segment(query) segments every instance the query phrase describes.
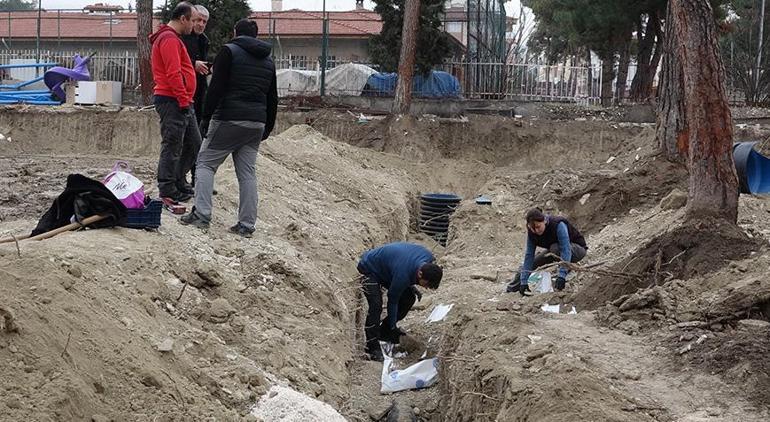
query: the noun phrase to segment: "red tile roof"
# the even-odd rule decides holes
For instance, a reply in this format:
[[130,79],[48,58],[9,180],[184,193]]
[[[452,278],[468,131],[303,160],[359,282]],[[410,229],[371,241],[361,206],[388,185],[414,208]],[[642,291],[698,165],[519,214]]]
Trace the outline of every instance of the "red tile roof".
[[[41,15],[41,38],[46,39],[71,39],[106,40],[110,38],[110,14],[91,14],[79,12],[50,12],[44,11]],[[10,21],[8,12],[0,12],[0,37],[16,39],[35,39],[37,31],[37,11],[23,12],[10,12]],[[112,39],[122,40],[135,39],[137,32],[137,13],[117,13],[112,16]]]
[[[253,12],[249,18],[257,22],[261,34],[265,35],[272,32],[276,35],[291,37],[306,37],[310,36],[319,37],[323,34],[322,25],[323,13],[319,11],[304,11],[296,9],[286,11],[274,12]],[[367,10],[353,10],[351,11],[328,11],[330,36],[335,37],[367,38],[380,33],[383,24],[378,13]]]
[[[74,39],[103,41],[110,38],[110,18],[108,14],[92,14],[80,12],[44,12],[42,14],[41,39]],[[272,31],[275,35],[290,37],[320,37],[322,33],[322,11],[303,11],[294,9],[280,12],[253,12],[250,18],[257,21],[261,34],[266,35]],[[354,10],[350,11],[329,11],[329,34],[333,37],[367,38],[380,32],[383,24],[378,13],[367,10]],[[24,12],[10,12],[10,31],[9,26],[9,12],[0,12],[0,37],[16,39],[35,39],[37,31],[37,11],[26,11]],[[125,41],[136,38],[137,28],[136,13],[120,13],[112,14],[112,39]]]

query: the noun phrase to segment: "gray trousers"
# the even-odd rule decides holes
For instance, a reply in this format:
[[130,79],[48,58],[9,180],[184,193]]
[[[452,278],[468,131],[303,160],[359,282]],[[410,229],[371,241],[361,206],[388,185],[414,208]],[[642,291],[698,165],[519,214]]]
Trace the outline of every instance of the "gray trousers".
[[211,220],[212,210],[212,198],[214,177],[218,168],[231,153],[239,186],[239,200],[238,223],[253,230],[256,221],[258,197],[255,164],[264,129],[264,123],[245,121],[223,121],[211,120],[209,130],[197,157],[195,195],[195,212],[202,219],[207,222]]

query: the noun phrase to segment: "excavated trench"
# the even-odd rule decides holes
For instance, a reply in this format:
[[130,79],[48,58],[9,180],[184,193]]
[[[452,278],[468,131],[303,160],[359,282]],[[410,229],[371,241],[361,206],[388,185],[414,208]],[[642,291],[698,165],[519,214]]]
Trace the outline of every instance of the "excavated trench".
[[[210,416],[246,418],[250,407],[274,385],[282,383],[334,407],[351,420],[369,420],[396,402],[400,420],[554,420],[572,413],[587,419],[652,420],[649,416],[618,410],[628,405],[628,396],[607,385],[605,376],[585,362],[556,356],[559,345],[532,339],[544,334],[532,332],[534,306],[498,293],[520,260],[523,243],[523,212],[532,205],[569,216],[590,238],[608,240],[607,229],[637,213],[655,221],[661,199],[684,184],[684,172],[651,155],[652,127],[601,122],[556,122],[480,116],[464,122],[428,118],[339,123],[341,118],[314,121],[314,128],[354,146],[329,142],[309,127],[294,128],[263,146],[260,161],[260,228],[251,244],[226,236],[227,218],[237,210],[237,188],[229,166],[219,179],[221,215],[208,233],[198,233],[169,220],[159,235],[129,231],[96,231],[22,250],[22,259],[3,248],[2,271],[14,274],[13,282],[0,288],[0,297],[10,297],[22,335],[0,338],[0,357],[14,363],[2,381],[19,388],[16,401],[38,405],[10,407],[9,420],[31,420],[58,406],[62,418],[86,418],[98,414],[130,419],[142,416],[141,403],[152,403],[159,413],[192,418]],[[444,284],[404,322],[409,333],[442,362],[439,386],[385,397],[379,394],[380,365],[360,359],[362,303],[355,282],[355,260],[362,251],[385,242],[406,239],[430,245],[446,270]],[[26,144],[20,134],[16,144],[0,150],[0,228],[3,234],[28,227],[58,193],[61,177],[72,171],[97,177],[110,167],[118,146],[131,144],[127,141],[93,143],[92,156],[36,156],[37,138]],[[455,193],[465,199],[450,220],[449,241],[445,249],[418,232],[419,194],[427,192]],[[588,262],[599,262],[605,254],[629,272],[649,273],[655,259],[671,260],[689,245],[663,242],[649,248],[633,263],[605,251],[589,251]],[[593,292],[590,278],[567,302],[579,304],[579,310],[600,306],[643,286],[625,283]],[[153,145],[132,145],[138,176],[152,181]],[[12,378],[43,386],[54,365],[62,365],[59,392],[26,390]],[[421,323],[437,303],[456,303],[448,321],[430,326]],[[545,384],[522,377],[509,361],[520,361]],[[36,281],[30,269],[48,258],[50,273]],[[173,354],[157,353],[156,342],[164,338],[174,338]],[[36,329],[57,341],[44,344],[23,335]],[[48,313],[59,315],[63,325],[52,329],[41,318]],[[64,355],[60,331],[76,333]],[[284,125],[304,123],[301,113],[287,114]],[[683,264],[670,272],[688,278],[694,269]],[[472,199],[481,194],[491,198],[492,205],[476,205]],[[15,290],[32,282],[38,289],[22,295]],[[104,324],[95,330],[88,313],[96,314]],[[124,344],[125,352],[103,354]],[[59,284],[73,278],[74,289]],[[108,364],[89,367],[89,359]],[[117,269],[109,276],[99,266]]]

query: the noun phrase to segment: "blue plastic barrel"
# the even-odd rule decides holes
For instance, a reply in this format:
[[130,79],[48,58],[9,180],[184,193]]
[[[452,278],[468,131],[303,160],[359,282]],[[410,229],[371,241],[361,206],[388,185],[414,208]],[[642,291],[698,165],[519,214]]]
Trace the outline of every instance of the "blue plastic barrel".
[[734,144],[733,149],[734,160],[739,182],[740,190],[741,193],[755,194],[761,194],[770,193],[770,160],[753,149],[757,142],[742,142]]

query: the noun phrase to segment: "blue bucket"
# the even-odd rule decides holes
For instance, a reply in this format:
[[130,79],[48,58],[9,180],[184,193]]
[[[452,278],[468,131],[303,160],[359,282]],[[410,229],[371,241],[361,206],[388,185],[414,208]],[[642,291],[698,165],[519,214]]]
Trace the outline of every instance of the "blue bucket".
[[733,152],[735,165],[739,181],[740,193],[757,194],[763,194],[770,193],[770,160],[753,149],[757,142],[740,142],[733,145]]

